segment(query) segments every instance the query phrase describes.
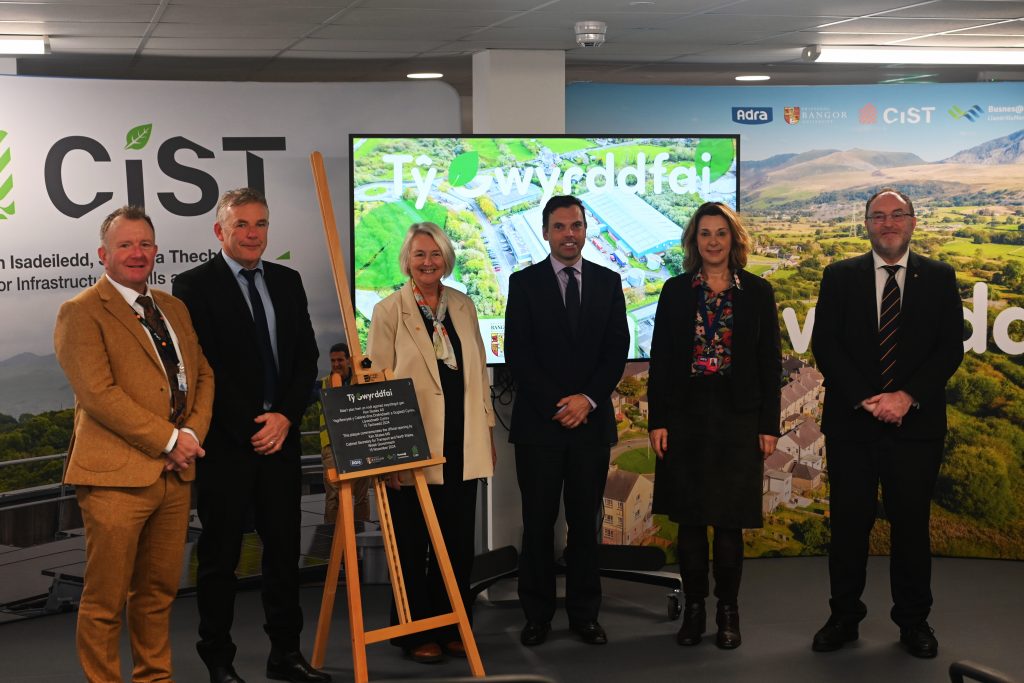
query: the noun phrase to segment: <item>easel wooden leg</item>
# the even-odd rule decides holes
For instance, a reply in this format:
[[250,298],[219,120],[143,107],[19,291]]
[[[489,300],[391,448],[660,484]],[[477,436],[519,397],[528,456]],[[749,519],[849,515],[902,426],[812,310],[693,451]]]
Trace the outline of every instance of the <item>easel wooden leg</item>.
[[413,473],[416,490],[430,539],[453,611],[458,620],[458,628],[466,653],[471,672],[476,677],[484,677],[485,673],[451,563],[430,496],[424,474],[422,469],[415,469]]
[[352,480],[342,480],[339,493],[341,506],[346,512],[347,522],[343,528],[346,583],[350,622],[350,629],[353,659],[353,671],[355,683],[365,683],[369,680],[366,656],[366,642],[362,611],[361,592],[354,530],[352,484]]
[[392,588],[399,624],[406,624],[412,620],[410,608],[398,551],[394,528],[387,491],[386,478],[382,476],[378,476],[373,479],[375,495],[378,505],[378,516],[381,527],[382,538],[389,569],[390,581]]
[[323,665],[336,595],[336,590],[340,567],[344,551],[344,536],[342,531],[345,527],[346,519],[344,506],[339,504],[338,511],[335,522],[330,554],[318,622],[314,647],[311,662],[312,666],[319,669]]

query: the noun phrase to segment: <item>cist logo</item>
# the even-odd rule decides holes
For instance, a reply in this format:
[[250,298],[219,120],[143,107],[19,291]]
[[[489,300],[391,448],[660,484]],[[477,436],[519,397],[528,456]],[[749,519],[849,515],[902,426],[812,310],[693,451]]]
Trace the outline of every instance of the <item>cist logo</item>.
[[14,186],[14,180],[11,165],[11,151],[7,139],[8,132],[0,129],[0,220],[5,220],[15,214],[15,203],[14,198],[11,194]]
[[772,122],[773,118],[773,109],[770,107],[732,107],[732,121],[736,123],[748,125],[758,125]]
[[975,122],[981,117],[983,110],[980,106],[975,104],[965,111],[956,105],[947,110],[950,116],[955,120],[965,120],[971,123]]
[[795,125],[795,124],[799,123],[801,115],[801,108],[798,106],[792,106],[788,107],[784,107],[784,119],[787,124]]

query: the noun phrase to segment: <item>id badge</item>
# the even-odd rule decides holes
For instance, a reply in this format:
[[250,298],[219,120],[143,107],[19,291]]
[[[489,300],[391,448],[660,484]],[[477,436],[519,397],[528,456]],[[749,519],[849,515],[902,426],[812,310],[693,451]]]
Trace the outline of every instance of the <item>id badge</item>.
[[177,381],[179,391],[187,392],[187,380],[183,364],[179,363],[178,368],[176,379]]
[[717,373],[719,366],[719,360],[717,356],[698,355],[697,360],[697,366],[706,374]]

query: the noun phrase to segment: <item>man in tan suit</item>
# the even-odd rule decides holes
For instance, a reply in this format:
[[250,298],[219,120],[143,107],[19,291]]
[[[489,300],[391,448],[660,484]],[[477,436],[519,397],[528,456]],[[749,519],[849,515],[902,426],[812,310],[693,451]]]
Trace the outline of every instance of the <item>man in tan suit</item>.
[[170,295],[147,288],[157,249],[153,224],[141,208],[123,206],[102,222],[98,255],[105,268],[105,277],[61,306],[54,334],[56,355],[76,395],[74,426],[64,481],[74,486],[84,522],[86,543],[85,583],[78,614],[77,651],[88,682],[120,682],[119,640],[122,614],[126,607],[134,665],[133,682],[172,681],[168,618],[180,579],[195,459],[205,454],[201,445],[210,424],[214,386],[212,371],[204,357],[185,305]]

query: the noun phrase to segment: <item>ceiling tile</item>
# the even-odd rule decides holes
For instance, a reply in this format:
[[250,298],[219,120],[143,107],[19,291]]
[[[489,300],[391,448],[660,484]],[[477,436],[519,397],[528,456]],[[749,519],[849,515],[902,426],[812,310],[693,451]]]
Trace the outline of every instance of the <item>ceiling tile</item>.
[[219,25],[227,33],[235,24],[288,24],[301,23],[320,24],[336,14],[336,9],[327,7],[310,7],[281,4],[282,5],[247,7],[241,13],[238,8],[219,6],[197,5],[170,5],[161,17],[161,21],[183,23],[202,23]]
[[918,6],[911,5],[905,9],[898,10],[888,15],[895,17],[920,17],[955,18],[976,21],[1007,19],[1024,17],[1024,4],[1015,1],[937,0],[936,2],[924,3]]
[[98,5],[49,3],[17,3],[5,2],[0,5],[0,16],[5,21],[15,21],[19,22],[32,21],[93,22],[149,22],[155,14],[157,4],[108,4]]
[[292,46],[293,50],[319,52],[349,52],[370,53],[374,52],[391,53],[399,52],[410,54],[415,54],[431,50],[445,44],[441,41],[425,40],[372,40],[347,39],[322,39],[317,37],[303,40]]
[[[316,28],[317,24],[309,23],[293,23],[279,24],[268,23],[264,24],[236,24],[231,27],[230,38],[281,38],[298,39]],[[224,27],[218,24],[186,23],[161,21],[152,32],[152,37],[169,38],[219,38],[224,37],[226,33]]]
[[417,27],[428,33],[433,26],[446,27],[483,27],[490,26],[516,16],[517,12],[479,10],[462,12],[456,11],[434,10],[405,11],[401,10],[376,10],[359,8],[347,13],[339,20],[331,23],[343,25]]

